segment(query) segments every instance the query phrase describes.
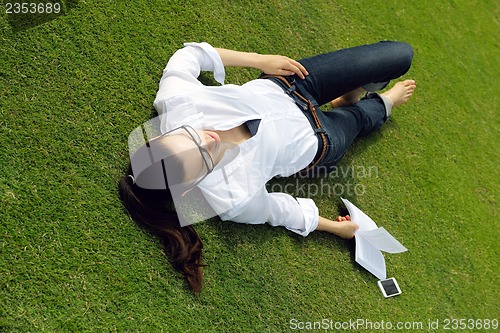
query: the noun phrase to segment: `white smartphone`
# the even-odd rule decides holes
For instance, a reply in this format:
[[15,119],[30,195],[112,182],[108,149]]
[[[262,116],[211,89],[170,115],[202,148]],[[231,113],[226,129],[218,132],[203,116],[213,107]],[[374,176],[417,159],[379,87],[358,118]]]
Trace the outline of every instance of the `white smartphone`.
[[388,278],[390,279],[380,280],[378,281],[378,285],[382,292],[385,298],[391,297],[394,296],[401,294],[401,290],[395,278]]

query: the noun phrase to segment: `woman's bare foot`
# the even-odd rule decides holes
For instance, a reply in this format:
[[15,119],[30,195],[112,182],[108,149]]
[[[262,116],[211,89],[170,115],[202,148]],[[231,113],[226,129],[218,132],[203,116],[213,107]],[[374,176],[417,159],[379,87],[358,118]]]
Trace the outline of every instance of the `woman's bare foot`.
[[406,103],[412,95],[416,87],[416,84],[414,80],[406,80],[397,83],[389,90],[381,94],[383,96],[389,99],[392,103],[394,108]]
[[359,101],[362,95],[362,94],[366,92],[363,88],[358,88],[345,94],[335,99],[330,102],[331,106],[334,108],[351,105]]

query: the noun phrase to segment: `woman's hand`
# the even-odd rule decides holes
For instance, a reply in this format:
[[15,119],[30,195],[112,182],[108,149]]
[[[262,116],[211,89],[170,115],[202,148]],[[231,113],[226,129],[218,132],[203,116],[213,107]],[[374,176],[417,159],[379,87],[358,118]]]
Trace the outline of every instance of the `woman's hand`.
[[301,79],[305,79],[305,76],[309,75],[305,67],[297,61],[292,59],[285,56],[277,55],[259,55],[259,65],[258,69],[262,70],[265,74],[289,76],[294,74],[298,75]]
[[338,216],[336,220],[337,222],[350,221],[351,221],[350,215],[345,215],[347,216],[342,217],[344,216]]
[[358,225],[350,220],[350,216],[348,215],[344,217],[340,216],[334,221],[324,218],[320,216],[318,221],[318,225],[316,230],[321,231],[326,231],[333,234],[345,239],[350,239],[354,237],[355,231],[359,229]]

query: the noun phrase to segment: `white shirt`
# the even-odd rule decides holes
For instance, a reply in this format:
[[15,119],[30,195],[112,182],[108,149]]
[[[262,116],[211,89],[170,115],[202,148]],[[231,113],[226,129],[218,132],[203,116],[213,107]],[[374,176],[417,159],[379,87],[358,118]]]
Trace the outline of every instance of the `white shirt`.
[[[257,119],[261,120],[256,134],[233,150],[227,152],[212,172],[198,185],[208,203],[222,219],[241,223],[258,224],[267,223],[274,226],[282,226],[305,237],[318,226],[318,210],[313,200],[305,198],[296,198],[284,193],[268,193],[266,183],[275,176],[289,176],[305,168],[313,160],[318,148],[318,141],[308,120],[290,97],[284,93],[280,87],[269,80],[257,79],[242,85],[224,84],[225,74],[224,66],[216,50],[208,43],[186,43],[184,48],[177,51],[170,59],[163,73],[154,105],[161,117],[161,131],[164,132],[186,124],[198,129],[215,130],[227,130],[238,126],[249,120]],[[197,79],[201,71],[212,71],[216,80],[222,86],[205,86]]]

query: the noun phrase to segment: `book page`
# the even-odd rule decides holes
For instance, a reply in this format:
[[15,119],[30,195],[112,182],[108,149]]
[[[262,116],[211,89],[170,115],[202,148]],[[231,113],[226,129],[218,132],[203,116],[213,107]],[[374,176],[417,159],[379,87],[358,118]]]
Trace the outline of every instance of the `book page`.
[[367,240],[372,245],[376,248],[383,251],[390,253],[399,253],[407,251],[407,248],[406,248],[388,232],[382,227],[376,229],[367,231],[362,231],[357,234]]
[[386,270],[385,261],[382,253],[376,248],[372,245],[360,235],[356,235],[355,261],[371,273],[381,280],[386,278]]
[[341,198],[342,202],[343,201],[347,208],[350,214],[351,220],[352,221],[359,225],[359,229],[355,232],[355,234],[360,231],[366,231],[376,229],[377,227],[376,223],[368,216],[353,204],[349,201],[346,199]]

